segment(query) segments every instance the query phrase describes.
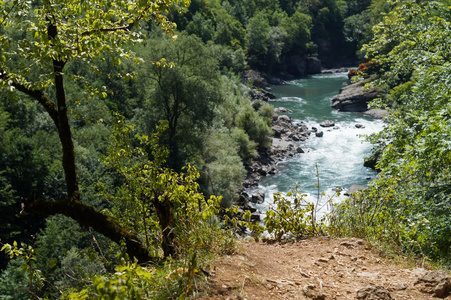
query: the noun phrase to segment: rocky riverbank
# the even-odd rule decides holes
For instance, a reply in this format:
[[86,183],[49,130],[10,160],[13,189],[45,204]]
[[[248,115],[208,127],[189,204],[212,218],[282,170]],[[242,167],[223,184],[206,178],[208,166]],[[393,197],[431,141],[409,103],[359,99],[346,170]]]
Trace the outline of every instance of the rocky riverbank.
[[[248,175],[243,185],[239,200],[237,204],[244,210],[251,210],[254,214],[252,219],[259,220],[258,213],[254,207],[253,202],[259,204],[264,202],[264,193],[257,193],[253,195],[248,195],[245,191],[250,188],[258,186],[260,180],[266,176],[278,173],[278,163],[296,155],[302,155],[303,151],[302,142],[309,138],[320,138],[325,134],[321,127],[328,127],[336,129],[334,120],[328,120],[324,121],[316,128],[309,128],[301,122],[294,122],[289,115],[293,112],[285,108],[278,108],[272,119],[272,128],[274,132],[271,146],[265,149],[260,149],[259,154],[259,159],[253,163],[246,166]],[[257,72],[252,72],[247,75],[252,76],[252,82],[260,87],[252,90],[252,98],[256,101],[269,101],[276,98],[267,87],[269,82],[280,84],[281,82],[263,75]],[[345,100],[345,95],[352,95],[351,102],[358,98],[356,88],[361,93],[367,93],[363,88],[363,84],[358,85],[358,87],[350,85],[352,93],[346,88],[341,90],[341,95]],[[346,68],[323,70],[322,73],[328,74],[348,72]],[[368,111],[365,101],[365,108],[358,109],[374,116],[381,116],[381,112],[377,111]],[[360,128],[361,124],[356,124],[356,127]]]
[[304,152],[299,142],[305,141],[312,133],[318,131],[315,129],[309,129],[304,123],[294,124],[289,116],[281,113],[290,113],[288,109],[280,108],[275,111],[279,114],[274,115],[272,119],[272,128],[274,132],[270,148],[260,149],[259,154],[259,159],[253,163],[245,166],[248,173],[247,177],[243,184],[243,190],[241,191],[239,200],[237,204],[243,211],[248,210],[252,211],[252,220],[260,221],[260,214],[252,204],[262,204],[266,198],[263,192],[257,192],[252,195],[247,194],[245,190],[252,187],[258,186],[258,182],[264,177],[268,175],[272,175],[278,172],[277,164],[282,161],[290,157],[300,154]]

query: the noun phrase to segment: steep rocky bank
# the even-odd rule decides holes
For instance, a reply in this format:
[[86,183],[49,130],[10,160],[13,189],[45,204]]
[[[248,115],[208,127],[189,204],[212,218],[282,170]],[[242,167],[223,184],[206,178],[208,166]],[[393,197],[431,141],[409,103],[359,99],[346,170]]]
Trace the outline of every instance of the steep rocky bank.
[[289,113],[291,111],[281,108],[275,111],[279,113],[273,116],[272,121],[272,129],[274,132],[272,139],[271,147],[259,150],[259,159],[251,164],[245,165],[247,172],[247,177],[243,184],[243,189],[241,192],[237,205],[242,209],[241,214],[246,210],[252,211],[252,219],[256,221],[261,221],[260,212],[254,207],[253,203],[260,204],[264,202],[266,196],[261,192],[257,192],[252,195],[247,194],[245,190],[249,188],[257,186],[259,181],[266,176],[276,174],[278,170],[277,164],[282,161],[290,157],[300,154],[304,152],[300,143],[306,140],[312,132],[316,132],[316,129],[310,129],[305,125],[301,123],[297,124],[293,124],[292,119],[285,114],[279,115],[281,113]]

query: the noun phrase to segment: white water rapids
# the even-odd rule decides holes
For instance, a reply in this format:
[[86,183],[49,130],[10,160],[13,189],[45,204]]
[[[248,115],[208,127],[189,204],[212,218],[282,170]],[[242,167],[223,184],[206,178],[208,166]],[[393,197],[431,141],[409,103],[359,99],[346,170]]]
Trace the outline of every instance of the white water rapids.
[[[370,155],[372,147],[362,136],[382,130],[383,121],[367,117],[360,113],[339,112],[334,110],[330,107],[332,97],[337,94],[347,79],[347,73],[338,74],[321,74],[298,80],[293,81],[287,84],[273,87],[272,92],[279,98],[270,103],[277,107],[283,107],[293,110],[293,114],[286,114],[292,118],[294,123],[299,122],[306,124],[309,128],[315,127],[324,132],[324,137],[317,137],[312,133],[305,142],[298,143],[305,152],[288,159],[279,164],[279,174],[267,176],[260,182],[259,186],[248,191],[251,194],[257,191],[263,191],[265,195],[265,203],[256,206],[263,214],[267,209],[268,205],[272,203],[273,194],[277,192],[285,194],[292,188],[294,183],[298,183],[308,202],[316,203],[318,196],[317,179],[316,175],[318,167],[320,193],[324,191],[327,195],[321,197],[318,207],[322,207],[329,198],[336,193],[332,190],[339,186],[344,192],[353,184],[366,185],[368,181],[375,178],[377,172],[363,166],[364,158]],[[335,120],[335,128],[321,128],[318,123],[327,120]],[[346,197],[342,193],[341,197],[334,197],[333,202],[341,201]],[[319,216],[327,211],[327,205],[319,212]],[[355,124],[362,124],[363,128],[357,128]]]

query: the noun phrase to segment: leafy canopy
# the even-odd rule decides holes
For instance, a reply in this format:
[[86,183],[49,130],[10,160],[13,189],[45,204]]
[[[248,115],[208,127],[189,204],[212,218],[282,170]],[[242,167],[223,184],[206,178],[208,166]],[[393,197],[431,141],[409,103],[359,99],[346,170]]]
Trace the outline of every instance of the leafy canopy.
[[[0,22],[2,26],[0,40],[1,53],[0,58],[0,73],[2,86],[14,90],[13,83],[19,84],[30,90],[41,90],[54,85],[53,79],[54,75],[53,60],[67,62],[75,59],[88,65],[98,71],[93,62],[105,53],[113,53],[115,62],[120,63],[121,58],[139,60],[134,54],[122,47],[127,43],[134,43],[143,41],[144,37],[138,29],[141,20],[148,22],[152,19],[168,33],[172,33],[175,26],[166,16],[171,6],[181,7],[189,5],[190,0],[136,1],[116,0],[112,1],[100,0],[86,1],[44,0],[39,6],[30,1],[0,1]],[[91,87],[90,94],[105,93]],[[81,80],[82,76],[70,76],[76,80]],[[85,82],[85,87],[90,88],[89,83]]]
[[378,61],[384,69],[381,76],[377,81],[380,86],[390,91],[388,96],[373,103],[375,107],[389,109],[388,124],[384,130],[370,138],[375,143],[382,144],[384,149],[378,165],[382,174],[360,198],[350,200],[341,206],[341,212],[337,220],[348,234],[367,235],[375,240],[395,242],[403,249],[426,255],[432,258],[451,261],[451,187],[450,183],[451,159],[451,98],[451,58],[450,53],[451,9],[436,1],[397,0],[391,2],[395,7],[375,29],[375,37],[370,44],[365,46],[368,57]]

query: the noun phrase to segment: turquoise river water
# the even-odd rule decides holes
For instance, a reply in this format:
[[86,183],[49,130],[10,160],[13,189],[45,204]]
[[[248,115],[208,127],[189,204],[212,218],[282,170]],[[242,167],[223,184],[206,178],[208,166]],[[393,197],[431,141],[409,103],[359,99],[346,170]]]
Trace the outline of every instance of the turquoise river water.
[[[307,194],[307,200],[315,203],[318,198],[318,193],[316,173],[318,169],[320,184],[320,190],[327,194],[320,199],[319,208],[334,194],[333,189],[339,186],[345,191],[353,184],[366,185],[368,181],[375,178],[376,172],[363,166],[364,158],[370,154],[372,145],[364,141],[363,135],[381,130],[383,126],[383,121],[367,117],[360,113],[339,112],[331,108],[331,98],[339,93],[339,89],[347,82],[347,73],[338,73],[334,74],[320,74],[289,82],[286,84],[272,87],[272,92],[278,97],[270,103],[276,107],[283,107],[293,110],[292,114],[287,114],[292,118],[294,123],[304,122],[309,128],[315,127],[324,132],[324,136],[320,138],[312,134],[306,141],[299,144],[306,152],[284,161],[279,164],[279,173],[264,178],[257,187],[248,192],[252,193],[258,190],[265,192],[265,203],[257,206],[263,213],[272,201],[272,195],[277,192],[285,194],[290,190],[294,183],[298,183],[303,193]],[[319,123],[326,120],[334,120],[336,128],[320,128]],[[333,201],[341,201],[345,196],[341,195]],[[362,124],[364,128],[356,128],[355,124]]]

